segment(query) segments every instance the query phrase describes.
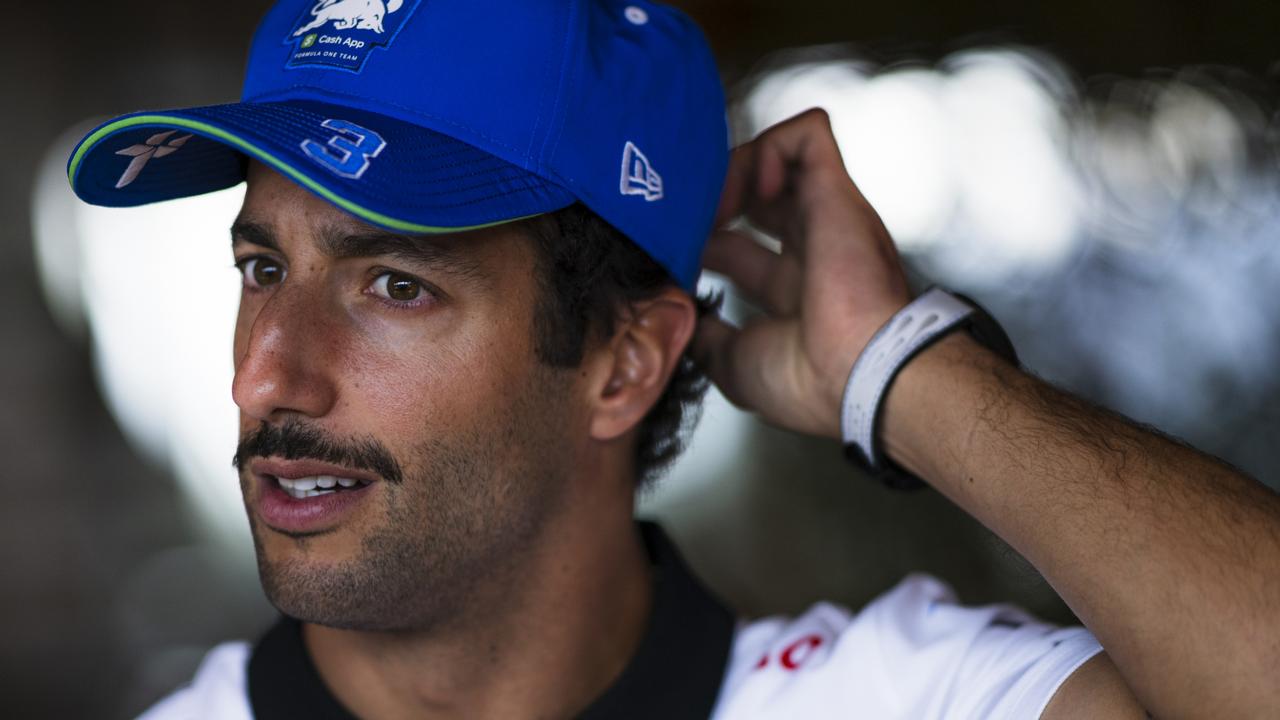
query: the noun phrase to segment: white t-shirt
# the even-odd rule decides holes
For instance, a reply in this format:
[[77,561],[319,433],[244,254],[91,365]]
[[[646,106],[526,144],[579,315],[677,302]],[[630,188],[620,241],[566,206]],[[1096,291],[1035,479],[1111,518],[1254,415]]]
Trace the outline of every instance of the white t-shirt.
[[[1012,606],[962,607],[948,586],[930,576],[913,574],[857,613],[829,603],[818,603],[798,617],[737,622],[711,720],[894,718],[915,720],[978,718],[985,720],[1038,718],[1058,688],[1078,667],[1102,649],[1084,628],[1057,628],[1038,621]],[[219,645],[207,655],[192,682],[141,716],[145,720],[248,720],[253,717],[247,690],[247,665],[252,648],[244,642]]]
[[1078,667],[1102,649],[1092,635],[1083,628],[1059,628],[1039,622],[1021,610],[1007,605],[966,607],[957,604],[951,588],[934,578],[916,573],[854,615],[836,604],[818,603],[796,619],[774,618],[740,624],[713,720],[876,718],[930,719],[1038,719],[1056,690]]

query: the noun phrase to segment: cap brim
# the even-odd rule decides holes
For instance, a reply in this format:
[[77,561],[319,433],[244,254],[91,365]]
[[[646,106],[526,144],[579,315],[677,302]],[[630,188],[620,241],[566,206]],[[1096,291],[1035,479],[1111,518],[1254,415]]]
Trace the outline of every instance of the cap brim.
[[244,180],[248,157],[261,162],[341,209],[365,221],[403,233],[446,233],[491,226],[556,210],[571,205],[575,197],[565,189],[533,173],[447,135],[389,116],[318,102],[241,103],[127,115],[103,124],[79,143],[68,164],[68,177],[77,196],[92,204],[116,207],[135,206],[205,193],[230,187]]

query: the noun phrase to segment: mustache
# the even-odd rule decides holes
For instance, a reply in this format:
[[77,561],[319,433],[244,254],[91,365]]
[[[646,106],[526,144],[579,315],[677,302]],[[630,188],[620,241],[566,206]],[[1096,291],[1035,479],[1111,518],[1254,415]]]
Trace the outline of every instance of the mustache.
[[277,426],[264,423],[241,438],[231,464],[241,472],[249,461],[256,457],[266,458],[276,456],[289,460],[308,459],[372,472],[389,482],[400,484],[404,481],[400,465],[386,447],[373,438],[342,440],[331,438],[316,428],[294,420]]

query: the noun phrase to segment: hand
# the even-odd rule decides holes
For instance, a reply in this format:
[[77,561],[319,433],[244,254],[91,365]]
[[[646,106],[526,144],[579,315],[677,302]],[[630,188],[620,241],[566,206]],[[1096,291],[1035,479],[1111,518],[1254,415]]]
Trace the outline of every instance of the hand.
[[[737,406],[756,411],[768,422],[800,432],[840,438],[840,402],[853,363],[878,329],[912,299],[898,253],[883,223],[847,174],[825,111],[811,110],[775,126],[734,151],[714,233],[703,256],[704,267],[725,275],[765,313],[739,330],[715,316],[701,321],[693,346],[694,355],[726,397]],[[743,231],[725,229],[725,225],[741,216],[782,242],[781,254],[768,250]]]

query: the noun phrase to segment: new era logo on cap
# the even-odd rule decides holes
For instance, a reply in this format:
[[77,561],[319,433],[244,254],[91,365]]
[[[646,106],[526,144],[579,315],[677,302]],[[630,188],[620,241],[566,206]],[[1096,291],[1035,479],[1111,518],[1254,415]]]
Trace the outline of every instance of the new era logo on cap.
[[646,201],[655,201],[660,200],[664,197],[662,176],[653,168],[648,159],[633,142],[627,141],[625,145],[622,163],[621,192],[624,195],[639,195],[644,197]]

